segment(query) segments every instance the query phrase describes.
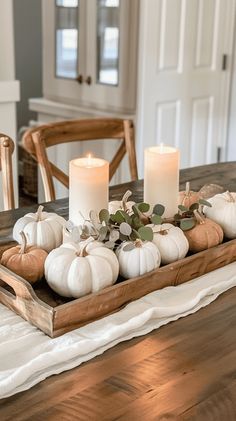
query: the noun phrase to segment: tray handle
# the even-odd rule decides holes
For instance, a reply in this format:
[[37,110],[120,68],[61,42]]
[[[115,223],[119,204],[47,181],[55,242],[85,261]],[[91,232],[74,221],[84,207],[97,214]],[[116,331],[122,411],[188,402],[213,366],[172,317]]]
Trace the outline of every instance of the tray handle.
[[37,297],[31,285],[25,280],[5,267],[1,265],[0,266],[0,279],[11,287],[14,291],[16,295],[16,298],[20,298],[25,300],[33,300],[37,299]]

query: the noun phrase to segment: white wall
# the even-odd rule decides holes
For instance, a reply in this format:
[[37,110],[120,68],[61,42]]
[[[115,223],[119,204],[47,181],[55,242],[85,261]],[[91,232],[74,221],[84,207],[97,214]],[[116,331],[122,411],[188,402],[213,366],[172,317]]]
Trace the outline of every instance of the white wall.
[[12,0],[0,0],[0,26],[1,30],[0,43],[0,55],[1,59],[0,70],[0,80],[10,80],[14,79],[15,75],[14,50],[14,44],[13,21],[13,17]]

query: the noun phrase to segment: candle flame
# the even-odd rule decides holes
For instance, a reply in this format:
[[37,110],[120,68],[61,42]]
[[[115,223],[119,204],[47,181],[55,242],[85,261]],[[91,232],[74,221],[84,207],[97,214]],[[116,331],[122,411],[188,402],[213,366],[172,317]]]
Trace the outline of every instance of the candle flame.
[[92,167],[92,154],[90,153],[89,152],[86,156],[87,161],[86,164],[87,167]]

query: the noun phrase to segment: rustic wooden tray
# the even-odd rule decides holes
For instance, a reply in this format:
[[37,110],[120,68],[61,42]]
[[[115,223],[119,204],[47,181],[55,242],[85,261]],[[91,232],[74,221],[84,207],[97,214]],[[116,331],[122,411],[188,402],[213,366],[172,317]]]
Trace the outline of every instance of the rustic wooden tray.
[[185,258],[174,263],[164,266],[146,274],[143,276],[123,281],[121,280],[116,284],[101,291],[78,299],[66,299],[53,292],[43,280],[35,284],[34,288],[26,281],[4,267],[0,265],[0,302],[40,329],[51,337],[56,337],[104,316],[117,311],[130,302],[136,300],[149,293],[163,288],[169,286],[175,286],[236,261],[236,240],[232,240],[218,246]]

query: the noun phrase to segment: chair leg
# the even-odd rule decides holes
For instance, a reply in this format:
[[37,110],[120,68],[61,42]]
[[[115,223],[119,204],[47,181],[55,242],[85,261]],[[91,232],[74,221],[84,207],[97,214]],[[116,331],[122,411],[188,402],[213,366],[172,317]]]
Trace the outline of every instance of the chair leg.
[[125,139],[127,154],[128,152],[130,170],[131,178],[132,182],[138,179],[137,163],[136,158],[135,146],[134,139],[134,130],[133,123],[129,120],[124,120],[124,127]]

